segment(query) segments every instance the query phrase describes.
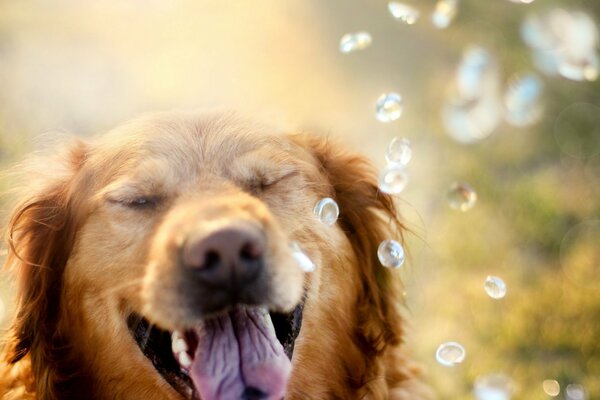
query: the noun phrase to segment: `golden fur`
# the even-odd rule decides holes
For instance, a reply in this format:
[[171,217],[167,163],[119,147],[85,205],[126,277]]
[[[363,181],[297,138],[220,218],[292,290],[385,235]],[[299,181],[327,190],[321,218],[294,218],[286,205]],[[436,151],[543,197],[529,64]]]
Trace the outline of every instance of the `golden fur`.
[[[179,327],[187,316],[179,304],[177,275],[173,272],[168,249],[177,245],[178,234],[188,229],[189,220],[203,220],[217,214],[226,219],[241,215],[259,222],[267,232],[272,269],[269,308],[290,311],[306,289],[302,328],[295,344],[292,373],[286,399],[428,399],[432,395],[420,379],[420,371],[403,350],[403,327],[399,276],[379,264],[375,253],[381,240],[402,235],[392,198],[378,191],[375,171],[365,159],[324,138],[304,134],[287,135],[227,113],[189,114],[164,113],[133,121],[89,143],[76,141],[64,152],[36,160],[23,178],[25,185],[8,224],[7,237],[10,247],[6,267],[17,276],[18,309],[3,346],[3,359],[0,368],[0,393],[3,399],[181,399],[180,395],[166,383],[140,351],[124,323],[128,312],[137,311],[165,330]],[[319,223],[312,215],[313,205],[324,196],[334,197],[342,212],[334,228]],[[305,276],[283,256],[291,240],[298,241],[319,268]],[[121,205],[135,191],[161,198],[161,207],[141,213]]]

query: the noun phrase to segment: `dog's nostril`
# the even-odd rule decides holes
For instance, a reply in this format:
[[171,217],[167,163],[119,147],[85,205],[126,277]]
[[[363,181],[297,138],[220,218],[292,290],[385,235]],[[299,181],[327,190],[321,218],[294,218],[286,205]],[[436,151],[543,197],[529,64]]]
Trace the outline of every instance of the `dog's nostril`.
[[202,266],[202,269],[208,269],[212,268],[216,266],[220,263],[221,259],[221,257],[219,253],[218,252],[213,250],[209,250],[206,254],[205,258],[204,263]]
[[246,387],[246,388],[242,396],[242,400],[260,400],[265,399],[269,396],[266,393],[261,390],[254,387]]
[[241,248],[239,254],[241,260],[248,261],[254,261],[260,259],[262,256],[262,250],[260,246],[256,243],[252,242],[246,242]]

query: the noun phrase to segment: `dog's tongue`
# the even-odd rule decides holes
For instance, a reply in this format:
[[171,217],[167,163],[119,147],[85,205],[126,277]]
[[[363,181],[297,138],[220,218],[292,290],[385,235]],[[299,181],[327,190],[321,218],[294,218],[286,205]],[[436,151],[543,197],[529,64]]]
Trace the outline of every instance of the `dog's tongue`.
[[259,399],[278,400],[283,398],[288,378],[291,371],[291,364],[275,334],[268,311],[257,308],[238,308],[228,313],[206,321],[196,329],[198,344],[189,373],[202,400],[222,400]]

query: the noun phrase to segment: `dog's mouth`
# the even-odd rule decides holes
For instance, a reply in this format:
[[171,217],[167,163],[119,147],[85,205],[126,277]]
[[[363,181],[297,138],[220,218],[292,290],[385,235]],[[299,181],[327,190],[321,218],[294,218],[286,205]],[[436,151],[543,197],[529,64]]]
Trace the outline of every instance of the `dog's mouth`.
[[302,303],[289,314],[269,313],[266,308],[239,306],[203,321],[199,325],[185,331],[169,332],[150,325],[144,317],[135,313],[130,314],[127,320],[129,329],[145,356],[151,361],[155,368],[168,383],[186,399],[205,400],[232,399],[256,400],[260,399],[279,400],[284,396],[287,382],[291,369],[291,361],[295,340],[299,333],[302,322]]

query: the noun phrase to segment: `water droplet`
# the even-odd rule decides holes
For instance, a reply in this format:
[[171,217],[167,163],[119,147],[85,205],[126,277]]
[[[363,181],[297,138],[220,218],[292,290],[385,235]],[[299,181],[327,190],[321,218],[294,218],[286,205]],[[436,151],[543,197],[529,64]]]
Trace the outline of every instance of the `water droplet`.
[[466,356],[466,352],[463,346],[456,342],[446,342],[439,346],[436,352],[436,359],[438,363],[445,366],[452,367],[459,364],[463,362]]
[[406,4],[397,2],[388,2],[388,9],[392,16],[396,19],[406,24],[411,25],[417,22],[420,15],[420,12],[415,8]]
[[384,122],[388,122],[396,120],[402,115],[403,107],[403,100],[400,94],[393,92],[383,94],[376,100],[376,116],[379,121]]
[[475,191],[469,184],[463,182],[459,182],[453,184],[450,188],[447,194],[449,204],[452,209],[459,210],[464,212],[470,210],[475,204],[477,200],[477,195]]
[[315,264],[311,261],[309,257],[304,253],[297,242],[291,242],[290,246],[292,250],[292,256],[295,260],[300,268],[305,272],[313,272],[316,268]]
[[504,298],[507,292],[507,288],[505,282],[501,278],[493,276],[488,276],[484,283],[484,290],[491,298],[495,299],[499,299]]
[[396,164],[400,166],[406,166],[410,161],[412,157],[412,149],[410,140],[403,138],[394,137],[387,147],[386,155],[386,159],[388,163],[392,164]]
[[405,260],[405,255],[404,250],[401,244],[394,240],[385,240],[379,245],[377,253],[380,262],[384,267],[391,268],[398,268],[402,266]]
[[483,376],[476,379],[474,386],[474,392],[476,400],[510,400],[513,389],[513,383],[511,379],[502,374],[490,374],[492,375]]
[[512,79],[508,86],[504,99],[506,111],[505,119],[511,124],[517,126],[526,126],[538,121],[542,113],[541,98],[543,90],[543,84],[541,80],[534,75],[530,74],[519,76]]
[[382,192],[390,194],[397,194],[403,191],[407,185],[409,180],[408,174],[404,168],[400,166],[393,164],[389,164],[381,173],[379,179],[379,188]]
[[324,224],[328,226],[334,225],[338,218],[339,214],[339,208],[336,202],[331,198],[326,197],[318,201],[314,208],[314,213],[317,218]]
[[548,395],[552,397],[555,397],[559,395],[560,391],[560,386],[559,381],[547,379],[549,380],[544,380],[542,384],[543,391]]
[[341,53],[347,54],[356,51],[365,49],[371,45],[372,41],[371,35],[367,32],[358,32],[354,33],[350,33],[345,35],[341,38],[340,43],[339,49]]
[[600,154],[600,107],[590,103],[575,103],[563,109],[555,120],[554,129],[554,133],[555,139],[561,151],[572,157],[582,159],[587,159]]
[[432,15],[432,22],[435,27],[439,29],[444,29],[448,27],[456,16],[458,5],[458,0],[439,0],[436,4],[434,11]]
[[566,400],[586,400],[587,398],[587,394],[585,389],[582,385],[578,384],[569,384],[566,388]]

